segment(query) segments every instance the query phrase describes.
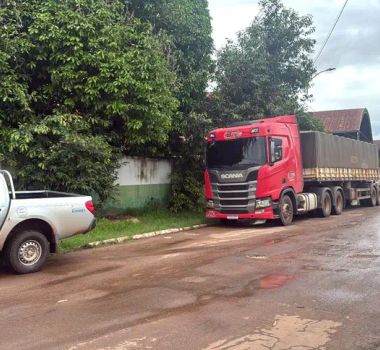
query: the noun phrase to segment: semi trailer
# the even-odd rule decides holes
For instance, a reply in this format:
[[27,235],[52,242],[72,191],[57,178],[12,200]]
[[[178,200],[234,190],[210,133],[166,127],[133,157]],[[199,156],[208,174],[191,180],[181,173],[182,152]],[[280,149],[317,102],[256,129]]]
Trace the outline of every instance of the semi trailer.
[[313,131],[299,132],[296,117],[291,115],[238,123],[229,127],[211,131],[207,136],[205,182],[205,196],[207,201],[206,218],[219,219],[224,222],[235,222],[239,220],[249,220],[259,223],[275,219],[280,221],[283,226],[290,225],[296,215],[316,211],[323,217],[341,214],[348,203],[370,206],[380,205],[380,173],[377,147],[372,144],[326,133]]

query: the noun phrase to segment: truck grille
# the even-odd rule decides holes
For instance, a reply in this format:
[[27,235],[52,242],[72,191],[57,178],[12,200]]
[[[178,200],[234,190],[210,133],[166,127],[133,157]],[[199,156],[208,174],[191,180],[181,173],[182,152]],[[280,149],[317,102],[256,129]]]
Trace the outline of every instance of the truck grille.
[[[241,191],[243,192],[248,190],[248,185],[246,182],[245,184],[241,184],[231,185],[232,184],[224,185],[221,184],[219,185],[224,187],[219,187],[220,189],[220,191],[231,192],[237,191]],[[220,186],[217,184],[216,184],[216,185]]]
[[216,210],[226,214],[241,214],[250,212],[255,209],[256,189],[257,185],[257,181],[249,181],[251,182],[239,183],[224,183],[212,182],[212,188],[214,204]]

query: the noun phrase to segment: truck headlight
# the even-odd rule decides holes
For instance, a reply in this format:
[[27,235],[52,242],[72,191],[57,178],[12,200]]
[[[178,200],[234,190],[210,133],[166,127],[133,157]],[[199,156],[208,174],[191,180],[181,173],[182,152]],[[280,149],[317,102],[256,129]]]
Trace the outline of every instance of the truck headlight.
[[214,209],[215,208],[214,203],[212,200],[209,200],[207,203],[207,208],[210,209]]
[[261,209],[271,207],[272,203],[271,198],[265,198],[261,199],[257,199],[256,202],[256,209]]

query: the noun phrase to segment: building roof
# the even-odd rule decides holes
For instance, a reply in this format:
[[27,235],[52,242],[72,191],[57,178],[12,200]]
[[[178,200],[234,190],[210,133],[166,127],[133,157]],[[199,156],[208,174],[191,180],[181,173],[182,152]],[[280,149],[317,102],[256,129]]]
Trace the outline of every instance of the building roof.
[[351,133],[356,133],[360,136],[359,138],[367,141],[372,142],[372,129],[369,114],[367,108],[359,108],[357,109],[336,110],[328,111],[312,112],[312,115],[316,118],[320,120],[323,124],[325,131],[338,134]]
[[360,130],[362,119],[366,109],[349,109],[345,110],[336,110],[328,111],[312,112],[313,116],[321,120],[323,124],[326,131],[331,132],[340,132],[355,131]]

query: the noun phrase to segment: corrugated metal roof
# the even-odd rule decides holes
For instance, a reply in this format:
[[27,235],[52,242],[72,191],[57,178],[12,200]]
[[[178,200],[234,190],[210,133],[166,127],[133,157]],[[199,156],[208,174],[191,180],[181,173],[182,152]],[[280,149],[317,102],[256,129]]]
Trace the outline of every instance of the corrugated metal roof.
[[331,132],[333,133],[342,132],[359,131],[361,128],[362,121],[364,114],[369,112],[364,108],[359,109],[354,109],[338,110],[328,111],[312,112],[312,115],[318,119],[323,123],[325,131]]

